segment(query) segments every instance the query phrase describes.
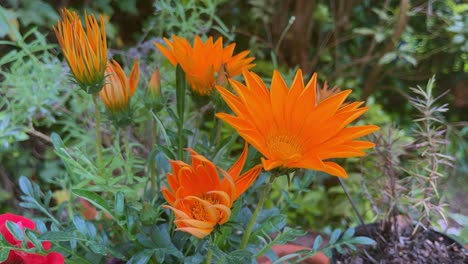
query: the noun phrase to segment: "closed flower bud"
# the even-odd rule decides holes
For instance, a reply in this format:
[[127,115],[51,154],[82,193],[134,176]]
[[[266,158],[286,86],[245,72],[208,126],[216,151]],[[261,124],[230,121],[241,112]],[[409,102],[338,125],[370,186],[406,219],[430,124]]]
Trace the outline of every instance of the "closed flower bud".
[[59,20],[57,27],[53,27],[57,38],[65,58],[78,85],[89,94],[94,94],[100,91],[103,86],[105,77],[104,73],[106,68],[107,60],[107,47],[106,32],[102,16],[99,16],[99,23],[94,15],[85,15],[85,30],[77,13],[64,9],[62,11],[62,21]]
[[150,95],[154,98],[161,96],[161,84],[159,67],[157,67],[154,71],[148,84],[147,90]]
[[127,124],[131,119],[130,100],[136,89],[138,84],[140,72],[138,62],[135,60],[128,80],[125,73],[119,64],[114,60],[109,62],[105,72],[106,76],[106,80],[103,88],[99,93],[100,98],[109,111],[114,122],[118,125]]

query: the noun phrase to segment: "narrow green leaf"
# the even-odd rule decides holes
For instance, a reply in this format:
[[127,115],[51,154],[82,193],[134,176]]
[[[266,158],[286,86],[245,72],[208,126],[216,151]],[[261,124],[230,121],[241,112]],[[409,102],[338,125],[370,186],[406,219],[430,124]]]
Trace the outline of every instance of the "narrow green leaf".
[[107,204],[105,200],[100,196],[93,192],[87,191],[88,190],[77,189],[73,189],[72,192],[76,195],[85,199],[92,203],[93,205],[104,211],[108,214],[114,219],[117,219],[112,213]]
[[22,241],[25,239],[23,231],[16,223],[10,221],[6,221],[6,226],[7,228],[16,239]]
[[185,73],[179,63],[176,68],[176,102],[177,112],[180,122],[185,119],[184,118],[185,96],[186,88],[187,84],[186,83]]
[[377,243],[374,240],[368,237],[362,236],[356,236],[358,237],[354,237],[352,240],[355,244],[370,245],[374,245]]

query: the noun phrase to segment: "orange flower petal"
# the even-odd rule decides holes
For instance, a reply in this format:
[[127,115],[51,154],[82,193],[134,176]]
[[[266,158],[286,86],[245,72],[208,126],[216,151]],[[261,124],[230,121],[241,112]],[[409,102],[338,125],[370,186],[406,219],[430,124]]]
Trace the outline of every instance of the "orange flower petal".
[[217,117],[230,124],[246,141],[252,145],[265,157],[261,159],[265,170],[270,170],[278,167],[289,168],[302,168],[318,170],[340,177],[348,177],[344,169],[335,163],[323,160],[334,158],[347,157],[356,157],[364,155],[363,149],[373,147],[372,143],[365,141],[356,141],[354,140],[375,131],[379,128],[373,125],[353,127],[345,127],[367,111],[367,107],[361,107],[362,101],[343,105],[352,90],[347,90],[336,93],[330,93],[327,98],[317,102],[317,74],[313,75],[310,81],[304,86],[302,72],[298,71],[289,89],[279,73],[274,71],[269,91],[259,76],[253,73],[243,70],[245,85],[237,81],[230,81],[235,94],[221,87],[217,87],[221,96],[235,114],[217,113]]
[[[172,36],[173,40],[172,42],[164,38],[167,48],[158,43],[154,43],[160,51],[174,66],[179,64],[185,72],[186,78],[193,91],[201,95],[208,95],[213,89],[215,85],[215,77],[223,72],[222,71],[226,70],[229,78],[236,76],[244,69],[248,69],[254,66],[251,62],[254,58],[247,57],[249,51],[245,51],[233,56],[234,44],[229,45],[223,49],[221,36],[214,42],[211,36],[204,43],[199,36],[195,36],[193,47],[191,47],[187,40],[176,36]],[[223,69],[222,65],[226,66]]]

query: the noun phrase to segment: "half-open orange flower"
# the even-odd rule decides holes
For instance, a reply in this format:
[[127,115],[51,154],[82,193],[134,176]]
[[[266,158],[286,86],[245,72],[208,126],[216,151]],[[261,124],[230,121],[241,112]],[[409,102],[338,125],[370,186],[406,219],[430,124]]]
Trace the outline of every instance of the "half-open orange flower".
[[208,95],[214,89],[215,83],[215,78],[220,74],[226,74],[231,78],[241,73],[243,69],[249,69],[256,65],[250,63],[255,59],[252,57],[247,57],[249,51],[243,51],[234,56],[233,53],[235,46],[235,42],[224,48],[221,36],[213,44],[213,38],[210,36],[204,44],[198,35],[195,38],[193,49],[185,38],[180,38],[172,35],[173,43],[164,37],[164,40],[168,47],[167,48],[160,44],[156,43],[155,44],[168,60],[175,66],[179,64],[185,73],[187,82],[189,83],[193,91],[201,95]]
[[100,98],[109,110],[114,113],[125,111],[129,106],[130,98],[134,93],[137,87],[140,75],[140,71],[138,61],[134,62],[129,78],[128,80],[125,74],[119,63],[113,60],[109,62],[105,72],[106,76],[106,80],[103,89],[99,93]]
[[360,107],[364,102],[357,102],[341,105],[352,90],[342,91],[316,103],[316,73],[305,87],[300,69],[296,75],[289,90],[283,79],[277,71],[274,72],[271,85],[269,91],[259,76],[251,72],[245,71],[243,73],[246,85],[234,80],[229,80],[237,96],[220,86],[217,86],[218,91],[235,114],[235,116],[224,113],[215,114],[220,118],[234,127],[243,138],[263,154],[262,162],[266,171],[279,167],[290,168],[302,168],[323,171],[335,176],[346,178],[348,174],[341,166],[333,162],[324,160],[335,158],[355,157],[365,155],[363,149],[372,148],[374,144],[367,141],[358,141],[354,139],[376,131],[379,127],[372,125],[345,127],[351,122],[367,111],[368,107]]
[[69,66],[78,84],[88,93],[94,93],[99,92],[103,85],[107,59],[107,47],[106,32],[104,22],[102,16],[99,16],[99,25],[94,15],[85,15],[86,21],[86,30],[85,30],[77,13],[63,8],[62,13],[62,21],[59,20],[57,27],[53,27],[62,50]]
[[[187,232],[198,238],[203,238],[211,233],[213,229],[217,224],[221,225],[225,223],[229,220],[231,213],[231,208],[234,202],[255,180],[261,171],[263,166],[258,165],[241,175],[240,174],[246,161],[248,148],[247,143],[239,159],[227,172],[220,168],[218,168],[209,160],[194,151],[190,149],[192,164],[189,165],[181,161],[170,161],[173,172],[168,174],[167,177],[169,188],[163,188],[162,192],[169,205],[163,206],[170,209],[175,213],[177,230]],[[218,172],[222,173],[222,179]]]

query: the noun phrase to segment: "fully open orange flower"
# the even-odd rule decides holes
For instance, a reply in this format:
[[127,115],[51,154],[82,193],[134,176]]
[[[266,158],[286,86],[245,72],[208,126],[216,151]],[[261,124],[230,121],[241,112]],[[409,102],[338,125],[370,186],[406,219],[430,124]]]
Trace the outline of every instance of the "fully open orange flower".
[[217,86],[218,91],[235,114],[234,116],[219,112],[217,116],[234,127],[243,138],[263,154],[262,162],[266,171],[279,167],[290,168],[303,168],[323,171],[335,176],[346,178],[347,174],[343,168],[334,162],[324,160],[332,158],[339,158],[363,156],[365,153],[361,150],[373,147],[373,143],[366,141],[358,141],[354,139],[376,131],[379,127],[372,125],[345,127],[351,122],[367,111],[368,107],[360,107],[364,102],[357,102],[341,105],[352,90],[342,91],[316,103],[316,73],[305,87],[300,69],[296,75],[289,90],[283,79],[277,71],[274,71],[270,91],[257,74],[245,71],[243,73],[246,85],[234,80],[229,80],[237,96],[222,87]]
[[119,63],[114,60],[111,61],[113,62],[109,62],[105,72],[106,76],[105,84],[103,88],[99,93],[100,98],[109,110],[114,113],[124,111],[128,109],[129,103],[131,97],[134,93],[137,87],[140,73],[138,61],[135,61],[134,63],[128,80],[125,74]]
[[[175,213],[177,230],[187,232],[198,238],[203,238],[211,233],[213,229],[217,224],[221,225],[227,222],[231,214],[231,208],[234,202],[255,180],[261,171],[263,166],[258,165],[241,175],[240,174],[246,161],[248,148],[247,143],[239,159],[227,172],[220,168],[218,168],[209,160],[190,149],[192,164],[189,165],[181,161],[170,161],[173,172],[168,174],[167,177],[169,188],[163,188],[162,192],[169,206],[163,206],[170,209]],[[222,175],[222,179],[218,173],[218,170]]]
[[107,58],[107,47],[106,32],[104,22],[102,16],[99,16],[99,25],[94,15],[85,15],[86,19],[86,30],[85,30],[77,13],[63,8],[62,13],[62,21],[59,20],[57,27],[53,27],[62,50],[69,66],[78,84],[88,93],[96,93],[102,88],[104,80],[104,73],[106,68]]
[[243,51],[234,56],[233,53],[235,46],[235,42],[223,48],[222,38],[220,36],[213,44],[213,38],[210,36],[204,44],[198,35],[195,38],[193,49],[186,39],[173,36],[173,43],[164,37],[164,40],[168,47],[167,48],[160,44],[156,43],[155,44],[168,60],[175,66],[179,64],[186,74],[186,80],[191,86],[192,90],[201,95],[208,95],[214,89],[215,83],[215,78],[220,74],[226,74],[231,78],[241,73],[243,69],[249,69],[253,67],[251,63],[254,59],[253,57],[247,57],[249,51]]

